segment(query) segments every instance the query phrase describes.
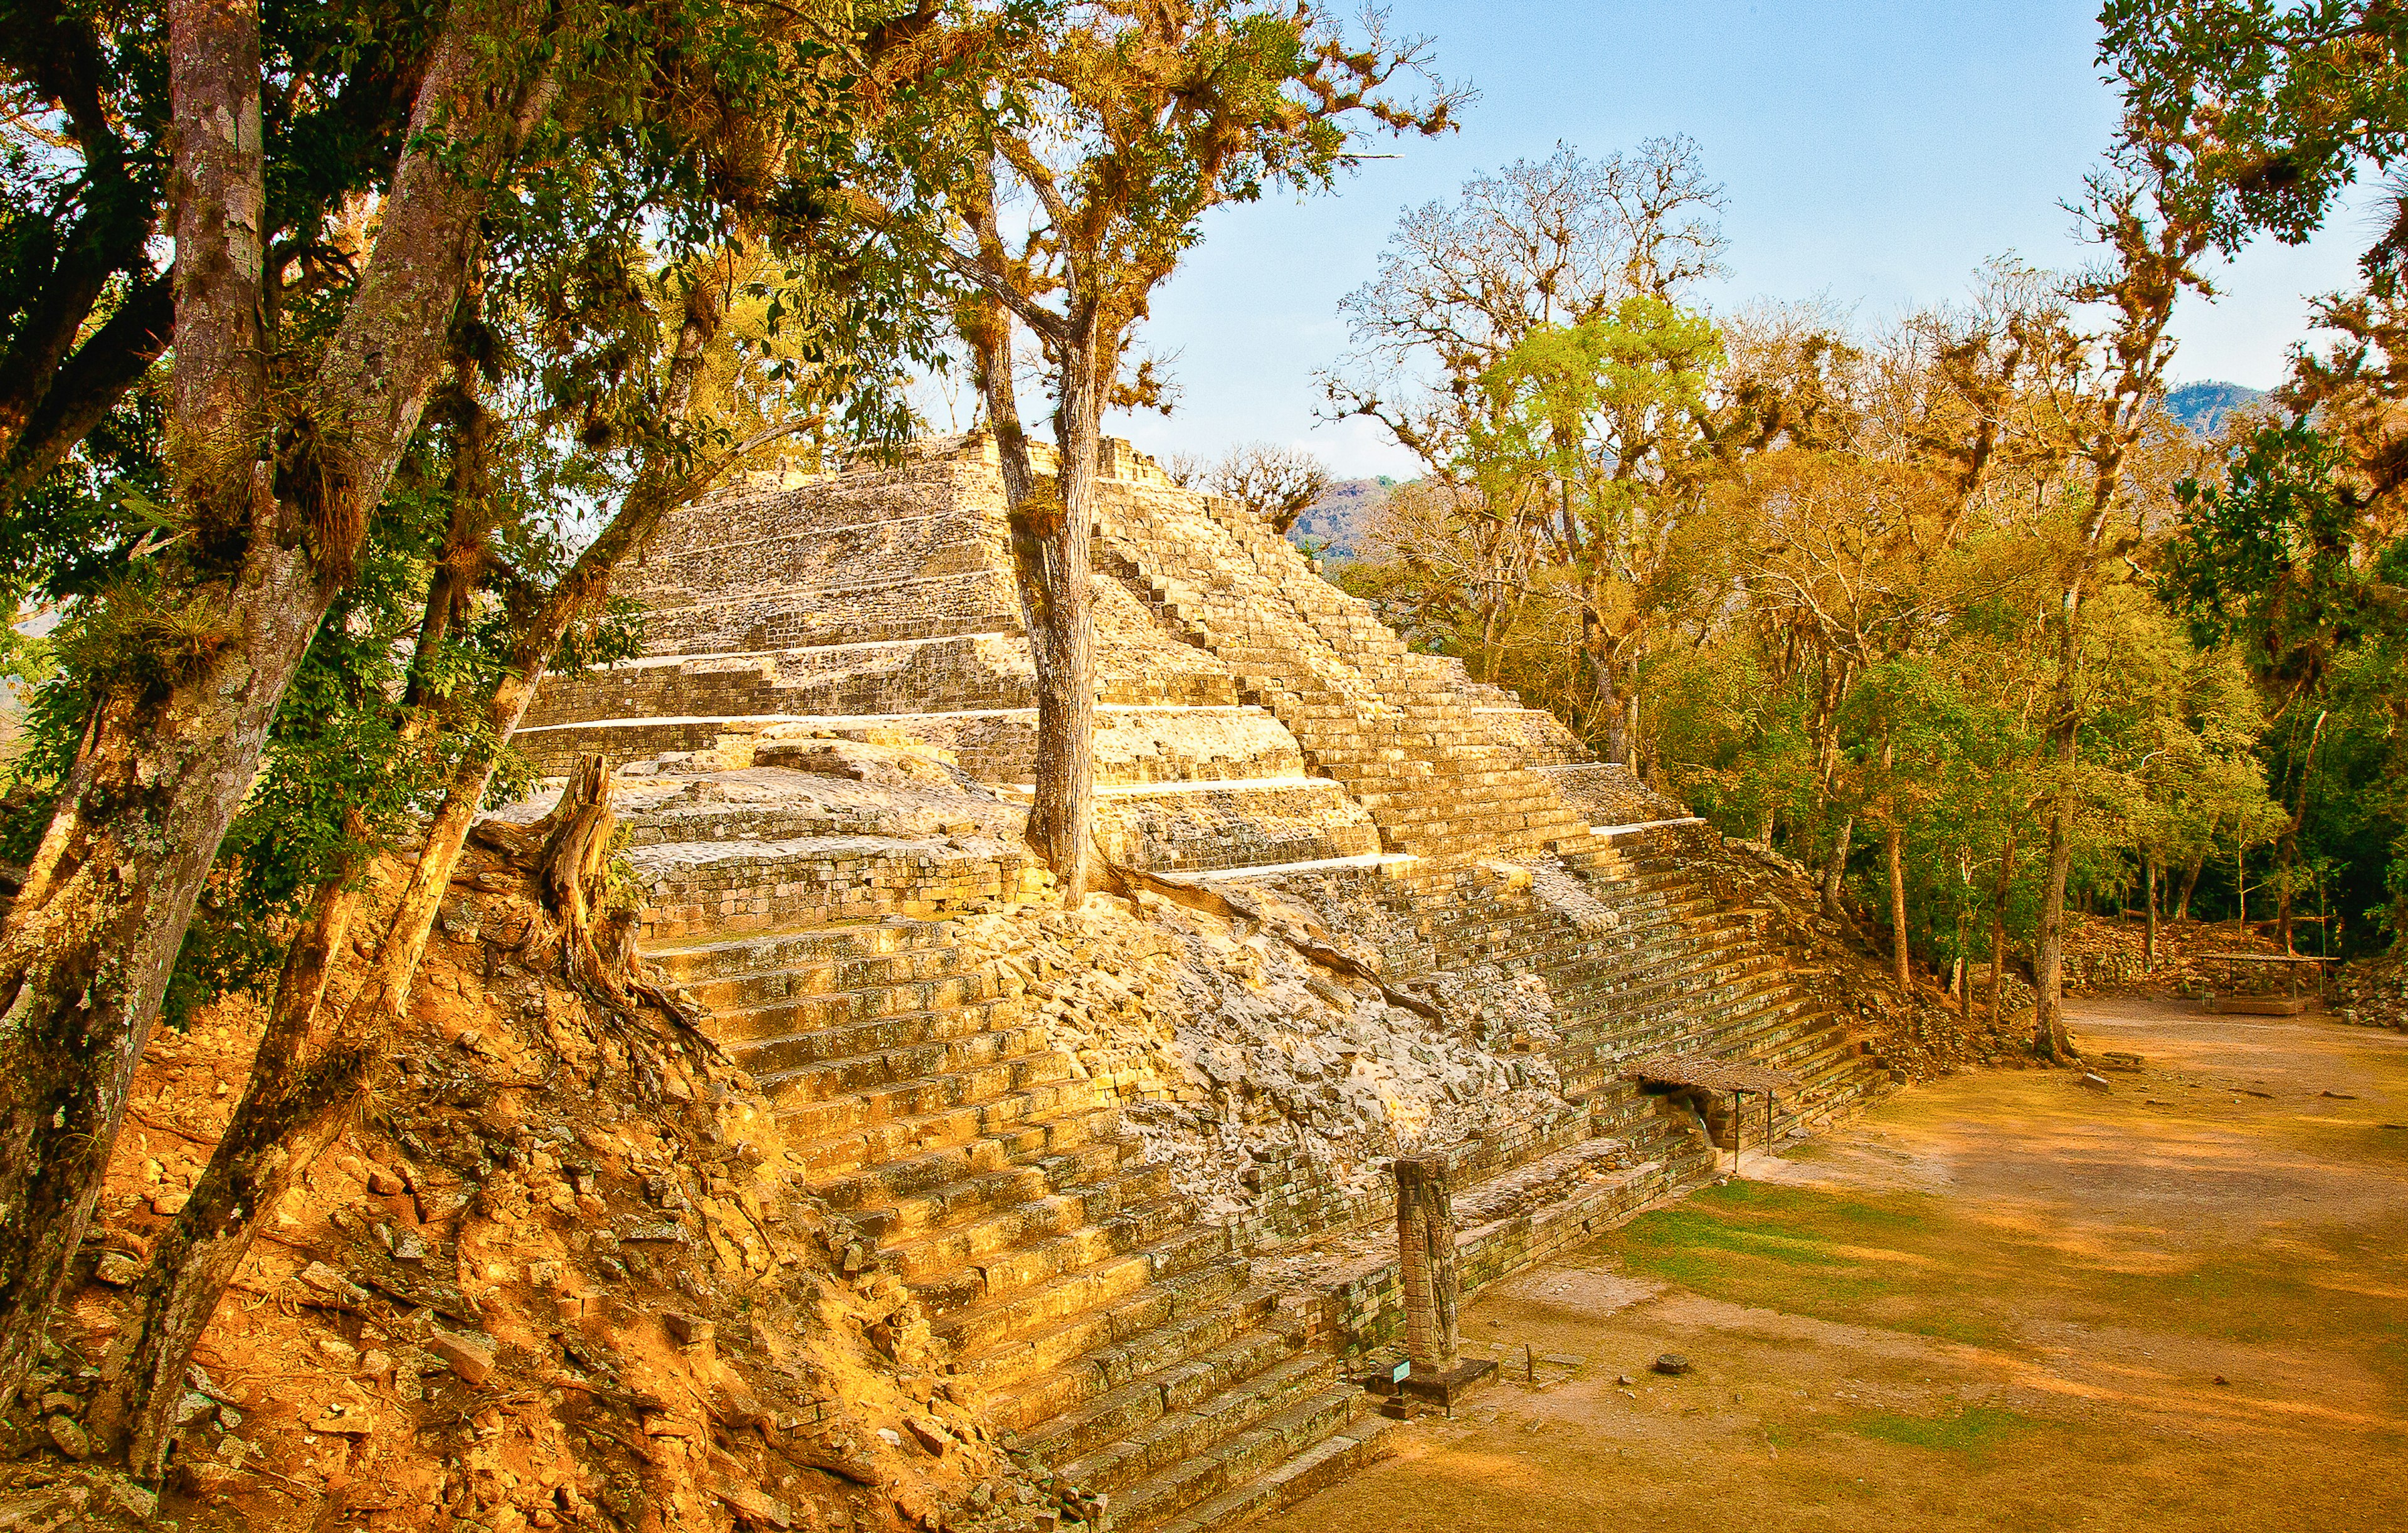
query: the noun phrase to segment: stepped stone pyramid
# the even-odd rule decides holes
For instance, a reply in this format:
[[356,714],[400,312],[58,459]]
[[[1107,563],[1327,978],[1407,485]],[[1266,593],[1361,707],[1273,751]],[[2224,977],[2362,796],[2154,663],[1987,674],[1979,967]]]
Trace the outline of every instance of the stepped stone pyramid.
[[[648,609],[648,655],[546,683],[516,743],[549,773],[595,750],[654,784],[625,795],[650,952],[712,1010],[719,1036],[777,1102],[823,1196],[908,1282],[982,1387],[988,1421],[1048,1461],[1080,1515],[1116,1528],[1211,1529],[1287,1504],[1376,1453],[1382,1426],[1340,1360],[1394,1335],[1401,1319],[1387,1204],[1332,1187],[1302,1160],[1257,1167],[1246,1216],[1209,1222],[1125,1129],[1122,1086],[1085,1070],[1024,992],[1025,972],[971,951],[959,922],[1040,896],[1047,880],[1017,840],[1011,801],[1030,778],[1035,709],[992,444],[977,437],[923,443],[903,465],[741,489],[682,510],[617,588]],[[1631,1061],[1671,1053],[1771,1067],[1799,1082],[1773,1129],[1803,1133],[1887,1082],[1887,1076],[1698,868],[1713,833],[1614,766],[1597,763],[1553,717],[1419,653],[1239,506],[1185,491],[1120,442],[1108,444],[1096,537],[1098,838],[1115,862],[1229,888],[1251,885],[1329,914],[1375,910],[1383,980],[1400,988],[1487,964],[1543,984],[1556,1020],[1545,1045],[1560,1106],[1453,1147],[1465,1282],[1506,1274],[1714,1172],[1717,1155],[1696,1103],[1622,1078]],[[907,744],[963,774],[957,782],[792,792],[786,768],[830,762],[846,743]]]

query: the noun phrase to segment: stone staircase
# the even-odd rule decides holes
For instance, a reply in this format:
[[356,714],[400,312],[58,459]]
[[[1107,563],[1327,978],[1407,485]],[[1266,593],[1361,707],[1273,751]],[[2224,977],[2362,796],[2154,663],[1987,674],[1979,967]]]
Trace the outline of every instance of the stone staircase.
[[1214,655],[1237,678],[1240,698],[1270,710],[1296,737],[1312,769],[1338,781],[1370,813],[1388,850],[1426,856],[1536,850],[1561,837],[1586,833],[1587,822],[1540,775],[1524,768],[1470,704],[1412,655],[1369,607],[1317,578],[1292,546],[1230,504],[1164,492],[1143,484],[1106,485],[1096,543],[1098,567],[1137,594],[1178,634]]
[[1101,1505],[1114,1529],[1214,1526],[1300,1497],[1373,1452],[1368,1396],[1338,1377],[1336,1359],[1258,1288],[1224,1226],[1207,1224],[1118,1130],[1117,1108],[1027,1014],[998,967],[967,963],[944,923],[891,917],[880,921],[651,946],[649,954],[711,1010],[719,1038],[773,1101],[813,1191],[850,1220],[866,1246],[905,1281],[985,1393],[987,1419]]
[[1627,900],[1626,920],[1635,926],[1650,919],[1678,925],[1680,939],[1663,944],[1679,951],[1624,997],[1625,1015],[1588,1035],[1595,1043],[1610,1039],[1612,1061],[1663,1050],[1749,1061],[1791,1074],[1801,1082],[1799,1096],[1779,1101],[1775,1134],[1809,1126],[1823,1127],[1888,1084],[1887,1073],[1867,1060],[1868,1044],[1841,1018],[1816,1002],[1806,985],[1816,974],[1795,967],[1766,946],[1755,929],[1757,912],[1729,907],[1707,889],[1684,838],[1712,833],[1672,824],[1610,837],[1619,878],[1599,884],[1601,898]]
[[1698,1055],[1766,1066],[1799,1077],[1798,1095],[1779,1101],[1776,1132],[1824,1124],[1886,1083],[1885,1073],[1871,1067],[1847,1023],[1814,1000],[1799,973],[1760,940],[1752,912],[1724,906],[1695,870],[1691,825],[1673,824],[1557,842],[1559,864],[1576,876],[1593,908],[1585,923],[1543,901],[1510,895],[1478,866],[1429,865],[1398,873],[1397,901],[1417,915],[1440,968],[1485,962],[1543,978],[1555,1010],[1557,1036],[1551,1053],[1568,1095],[1589,1101],[1616,1084],[1624,1064],[1656,1053]]

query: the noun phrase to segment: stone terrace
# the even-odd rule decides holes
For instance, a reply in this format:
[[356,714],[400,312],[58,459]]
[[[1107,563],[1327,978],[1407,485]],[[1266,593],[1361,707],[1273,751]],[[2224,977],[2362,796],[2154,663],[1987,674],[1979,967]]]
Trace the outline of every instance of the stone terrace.
[[[904,466],[742,490],[681,512],[619,592],[646,605],[652,652],[638,661],[547,682],[518,744],[548,772],[592,750],[626,765],[632,862],[648,894],[647,948],[712,1011],[718,1034],[776,1101],[823,1196],[853,1220],[869,1254],[900,1273],[982,1386],[989,1421],[1049,1461],[1080,1515],[1121,1528],[1210,1529],[1283,1505],[1377,1452],[1380,1421],[1341,1364],[1395,1330],[1398,1299],[1382,1196],[1339,1190],[1309,1156],[1260,1165],[1252,1213],[1210,1223],[1138,1149],[1112,1090],[1086,1074],[1023,998],[1023,966],[966,955],[953,918],[1041,898],[1047,880],[1016,839],[1034,736],[1031,682],[991,448],[975,437],[926,444]],[[1419,654],[1237,507],[1177,489],[1123,444],[1111,444],[1096,546],[1098,638],[1097,834],[1113,861],[1226,889],[1252,886],[1372,938],[1383,982],[1400,996],[1481,965],[1542,984],[1553,1024],[1540,1049],[1563,1089],[1548,1112],[1453,1147],[1468,1280],[1510,1273],[1712,1173],[1715,1156],[1697,1110],[1618,1079],[1623,1061],[1662,1052],[1772,1065],[1802,1082],[1779,1127],[1804,1133],[1886,1081],[1842,1020],[1821,1012],[1756,937],[1756,913],[1723,906],[1693,867],[1711,833],[1515,698]]]

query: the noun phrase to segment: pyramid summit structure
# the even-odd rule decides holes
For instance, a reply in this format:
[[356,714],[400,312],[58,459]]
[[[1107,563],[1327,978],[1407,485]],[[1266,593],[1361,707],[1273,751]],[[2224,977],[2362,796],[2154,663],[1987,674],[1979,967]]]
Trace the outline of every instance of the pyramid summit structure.
[[[1125,443],[1107,444],[1095,537],[1096,835],[1110,860],[1196,895],[1189,906],[1089,900],[1102,914],[1063,912],[1020,836],[1035,739],[1035,700],[993,443],[976,436],[920,443],[902,463],[738,489],[681,510],[616,588],[647,611],[644,656],[546,681],[516,744],[547,774],[598,751],[618,768],[647,950],[710,1011],[714,1032],[774,1103],[819,1195],[859,1230],[863,1260],[899,1273],[975,1386],[979,1419],[1046,1462],[1080,1516],[1126,1529],[1222,1527],[1292,1501],[1379,1452],[1383,1423],[1349,1374],[1402,1325],[1393,1214],[1379,1168],[1407,1126],[1454,1178],[1459,1269],[1472,1288],[1567,1248],[1716,1172],[1722,1144],[1813,1132],[1892,1082],[1886,1063],[1767,935],[1766,912],[1717,871],[1722,838],[1617,766],[1597,762],[1554,717],[1409,646],[1240,506],[1180,488]],[[1746,1125],[1700,1081],[1778,1083]]]
[[[1095,549],[1098,724],[1096,755],[1106,843],[1117,859],[1162,872],[1218,869],[1379,853],[1425,856],[1534,849],[1588,831],[1596,809],[1641,820],[1666,810],[1618,772],[1600,769],[1553,716],[1465,677],[1458,663],[1412,652],[1365,604],[1320,580],[1302,555],[1235,504],[1183,490],[1116,439],[1107,445]],[[1035,680],[1015,590],[994,444],[976,436],[922,444],[907,465],[733,493],[683,509],[617,590],[647,609],[648,653],[636,663],[548,682],[518,741],[548,771],[590,749],[624,761],[664,751],[716,749],[777,726],[909,731],[988,782],[1025,783],[1033,776]]]

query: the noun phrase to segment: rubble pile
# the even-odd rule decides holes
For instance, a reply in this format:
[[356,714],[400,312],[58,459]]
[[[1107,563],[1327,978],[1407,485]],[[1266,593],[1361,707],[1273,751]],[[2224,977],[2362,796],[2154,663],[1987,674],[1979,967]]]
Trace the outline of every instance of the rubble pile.
[[2396,953],[2383,957],[2355,962],[2343,967],[2335,982],[2332,1011],[2340,1020],[2354,1024],[2408,1031],[2408,954]]
[[1831,1011],[1856,1019],[1877,1055],[1899,1080],[1927,1079],[1971,1065],[2015,1065],[2032,1057],[2029,990],[2010,977],[1998,1019],[1985,1014],[1979,999],[1985,993],[1977,982],[1973,1015],[1960,1016],[1951,996],[1924,985],[1901,994],[1883,959],[1870,951],[1860,936],[1821,911],[1819,888],[1807,867],[1761,843],[1727,839],[1701,860],[1707,882],[1730,902],[1757,912],[1759,937],[1786,959],[1795,977]]
[[1460,1142],[1487,1127],[1562,1108],[1554,1067],[1545,1054],[1551,1011],[1543,986],[1486,966],[1441,974],[1418,989],[1440,1020],[1392,1004],[1378,982],[1318,964],[1279,934],[1311,927],[1329,938],[1311,911],[1257,891],[1270,922],[1232,919],[1140,889],[1134,898],[1092,895],[1075,914],[1046,905],[964,918],[957,939],[1003,967],[1007,988],[1034,1001],[1058,1046],[1071,1050],[1089,1077],[1109,1083],[1153,1161],[1170,1166],[1175,1184],[1211,1218],[1235,1218],[1253,1208],[1250,1168],[1273,1153],[1308,1158],[1336,1188],[1359,1196],[1379,1185],[1386,1158],[1403,1145]]
[[2071,995],[2140,994],[2193,997],[2229,986],[2231,978],[2221,967],[2202,960],[2207,953],[2240,953],[2280,954],[2284,950],[2280,940],[2238,923],[2160,920],[2156,964],[2147,961],[2146,926],[2144,918],[2070,915],[2067,922],[2066,986]]
[[256,1039],[257,1009],[236,1000],[202,1011],[186,1033],[162,1032],[145,1060],[76,1289],[7,1432],[0,1500],[22,1526],[104,1527],[159,1514],[188,1529],[617,1527],[653,1530],[1027,1526],[1039,1491],[985,1437],[972,1397],[896,1278],[864,1266],[844,1227],[804,1193],[767,1105],[713,1046],[663,1014],[622,1015],[572,990],[529,939],[540,916],[517,869],[475,850],[464,862],[420,979],[394,1088],[313,1168],[260,1237],[196,1354],[163,1499],[110,1475],[82,1423],[131,1283],[234,1110]]

